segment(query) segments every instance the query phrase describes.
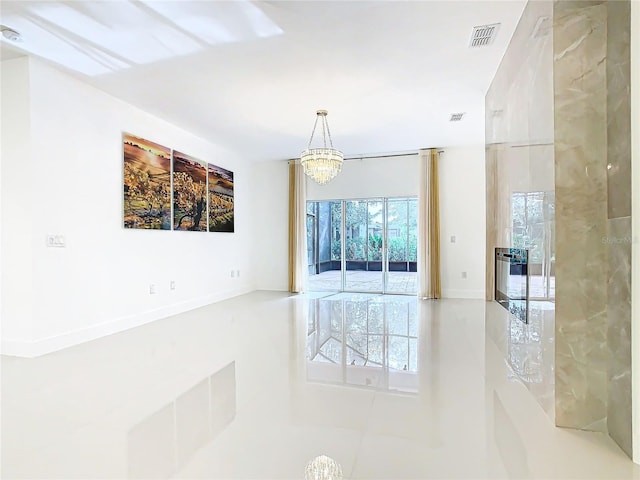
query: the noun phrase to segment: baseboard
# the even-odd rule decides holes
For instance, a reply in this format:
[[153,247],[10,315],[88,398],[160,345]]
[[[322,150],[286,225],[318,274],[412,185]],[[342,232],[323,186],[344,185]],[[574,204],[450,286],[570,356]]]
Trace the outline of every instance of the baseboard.
[[442,290],[442,298],[470,299],[485,299],[485,290],[473,290],[453,289],[448,290]]
[[253,291],[252,286],[243,288],[226,290],[201,297],[196,298],[133,315],[129,315],[88,327],[41,339],[33,342],[3,338],[0,347],[3,355],[31,358],[40,356],[120,332],[171,316],[208,305]]

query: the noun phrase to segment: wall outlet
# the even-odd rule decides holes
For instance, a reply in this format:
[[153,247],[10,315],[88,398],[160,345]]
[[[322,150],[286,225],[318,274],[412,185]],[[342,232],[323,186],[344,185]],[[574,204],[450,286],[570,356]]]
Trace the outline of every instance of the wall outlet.
[[175,290],[176,288],[176,282],[172,280],[171,282],[170,280],[170,290]]
[[150,284],[149,289],[149,294],[153,294],[152,295],[157,293],[157,288],[155,284]]
[[240,276],[240,270],[238,270],[240,269],[236,270],[236,277],[239,278]]
[[235,278],[236,275],[236,271],[235,270],[231,270],[230,276],[232,277],[230,278]]
[[450,243],[452,243],[452,244],[456,243],[456,235],[451,235],[450,238]]
[[464,271],[462,273],[462,279],[467,279],[467,273],[468,272]]
[[64,235],[54,234],[48,234],[46,237],[46,241],[47,247],[53,247],[64,248],[66,245],[66,241]]

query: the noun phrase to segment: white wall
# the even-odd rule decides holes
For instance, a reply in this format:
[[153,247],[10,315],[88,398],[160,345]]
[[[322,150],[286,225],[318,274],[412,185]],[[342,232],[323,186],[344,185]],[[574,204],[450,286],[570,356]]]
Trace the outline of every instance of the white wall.
[[[484,186],[484,145],[469,147],[444,148],[439,161],[440,177],[442,284],[443,296],[458,298],[484,298],[485,199]],[[254,206],[258,242],[255,255],[257,272],[256,284],[259,289],[287,290],[288,182],[287,163],[283,161],[257,165]],[[307,196],[309,200],[320,200],[354,198],[418,196],[418,155],[345,161],[341,174],[325,186],[320,186],[307,179]],[[451,235],[456,235],[456,243],[452,245],[449,241]],[[467,271],[467,279],[462,278],[462,271]]]
[[[485,244],[486,240],[485,191],[484,145],[467,147],[456,147],[444,148],[439,161],[440,188],[441,258],[442,292],[444,298],[484,298],[485,280]],[[462,278],[462,272],[467,272],[467,279]],[[451,243],[451,236],[456,236],[455,243]]]
[[632,236],[633,240],[632,245],[632,374],[633,442],[633,458],[635,462],[640,464],[640,3],[632,0],[631,5],[631,112],[632,151]]
[[369,158],[354,160],[346,160],[343,165],[342,172],[328,184],[322,186],[307,178],[307,200],[357,199],[359,198],[417,196],[419,191],[418,182],[418,154],[413,155],[376,158]]
[[254,244],[255,272],[255,285],[258,290],[269,290],[288,291],[288,164],[286,160],[278,162],[267,162],[255,164],[253,191],[255,191],[252,218],[254,222],[255,236]]
[[31,159],[30,130],[29,63],[27,57],[2,62],[1,70],[1,132],[0,153],[2,158],[1,169],[1,185],[0,192],[2,207],[2,237],[0,255],[2,259],[1,281],[2,293],[0,302],[1,310],[2,338],[9,338],[23,342],[29,341],[32,337],[32,306],[34,301],[30,287],[32,278],[32,261],[31,254],[33,218],[30,214],[34,204],[32,196],[24,193],[23,187],[32,176],[33,165]]
[[[252,246],[251,192],[247,164],[238,156],[83,83],[40,62],[23,58],[3,63],[3,96],[7,91],[15,102],[13,110],[30,112],[30,121],[3,125],[2,137],[3,255],[2,321],[3,327],[2,347],[4,353],[26,355],[41,354],[200,306],[253,289]],[[229,169],[235,172],[236,232],[232,234],[196,232],[125,230],[122,225],[122,131],[129,132]],[[23,84],[25,61],[29,66],[28,98],[14,98],[7,81]],[[60,234],[66,237],[67,248],[46,248],[46,234]],[[230,278],[230,269],[240,269],[240,278]],[[157,284],[158,294],[149,295],[149,285]],[[168,289],[171,280],[176,282],[176,291]],[[30,152],[19,151],[21,145],[30,147]]]

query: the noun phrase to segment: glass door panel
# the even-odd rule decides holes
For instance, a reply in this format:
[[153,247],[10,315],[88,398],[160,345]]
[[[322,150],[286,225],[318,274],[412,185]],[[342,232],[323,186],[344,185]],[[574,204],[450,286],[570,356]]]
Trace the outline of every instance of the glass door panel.
[[307,202],[307,242],[313,242],[313,247],[307,246],[309,253],[309,266],[308,289],[312,291],[341,291],[342,287],[340,235],[341,229],[341,201],[336,201]]
[[417,292],[417,198],[395,198],[387,200],[387,235],[386,239],[387,253],[387,270],[386,292],[412,294]]
[[344,222],[345,242],[345,277],[344,290],[348,291],[369,292],[383,292],[382,255],[383,210],[385,205],[382,200],[376,199],[356,200],[345,201],[345,218]]
[[316,209],[317,205],[316,202],[308,202],[307,205],[306,226],[307,236],[307,253],[308,275],[314,275],[315,273],[317,258],[317,240],[316,236],[317,232],[316,222],[317,220]]

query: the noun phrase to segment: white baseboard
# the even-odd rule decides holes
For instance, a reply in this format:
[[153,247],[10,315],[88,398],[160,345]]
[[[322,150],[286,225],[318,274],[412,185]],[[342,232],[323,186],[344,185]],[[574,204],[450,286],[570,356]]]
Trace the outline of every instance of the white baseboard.
[[442,298],[470,299],[485,299],[485,290],[474,290],[452,289],[447,290],[442,290]]
[[122,317],[88,327],[41,339],[33,342],[3,338],[0,347],[3,355],[31,358],[40,356],[126,330],[191,310],[247,293],[254,290],[251,286],[242,288],[226,290],[205,296],[192,299],[149,311]]

